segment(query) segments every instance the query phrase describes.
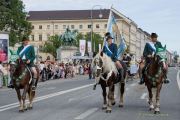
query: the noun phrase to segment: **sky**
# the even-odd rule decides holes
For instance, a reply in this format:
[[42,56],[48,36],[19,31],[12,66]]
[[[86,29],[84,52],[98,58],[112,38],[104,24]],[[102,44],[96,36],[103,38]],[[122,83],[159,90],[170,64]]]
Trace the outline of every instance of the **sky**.
[[[50,10],[71,10],[92,9],[93,5],[98,5],[103,6],[100,8],[104,9],[104,8],[108,9],[112,6],[120,12],[131,19],[137,24],[139,28],[141,28],[149,33],[154,32],[155,32],[159,35],[158,40],[162,42],[163,45],[167,44],[166,45],[168,50],[171,51],[177,51],[179,55],[180,53],[180,35],[180,23],[180,0],[22,0],[25,5],[25,10],[28,11]],[[100,7],[96,7],[96,9],[99,9]]]

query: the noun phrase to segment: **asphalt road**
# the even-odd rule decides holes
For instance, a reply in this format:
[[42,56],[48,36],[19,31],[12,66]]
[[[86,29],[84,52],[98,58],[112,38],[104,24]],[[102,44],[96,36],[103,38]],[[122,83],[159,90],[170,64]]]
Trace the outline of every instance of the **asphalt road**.
[[[7,89],[0,89],[0,120],[74,120],[78,119],[89,120],[180,120],[180,79],[179,81],[180,73],[178,72],[178,68],[170,68],[169,71],[168,77],[171,81],[168,85],[163,85],[161,93],[160,101],[161,107],[161,114],[157,115],[153,114],[153,112],[149,111],[147,100],[148,97],[146,87],[143,85],[138,85],[138,80],[131,81],[127,82],[126,86],[125,101],[123,108],[119,108],[117,103],[113,108],[112,113],[106,113],[101,109],[103,101],[101,93],[102,93],[100,86],[97,86],[97,88],[94,92],[92,85],[94,81],[88,79],[88,76],[77,76],[76,78],[70,79],[51,80],[43,83],[39,83],[38,88],[33,110],[29,110],[22,113],[18,113],[18,103],[16,95],[15,90]],[[118,98],[115,102],[118,103]]]

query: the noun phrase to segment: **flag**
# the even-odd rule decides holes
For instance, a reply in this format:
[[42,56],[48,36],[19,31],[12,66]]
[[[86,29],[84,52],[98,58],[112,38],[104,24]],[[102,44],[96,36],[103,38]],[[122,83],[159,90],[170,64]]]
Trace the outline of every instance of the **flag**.
[[127,48],[124,37],[121,35],[120,40],[121,40],[119,45],[118,48],[117,53],[117,57],[120,58],[123,54]]
[[[107,28],[106,32],[109,32],[114,39],[113,38],[113,43],[117,44],[117,55],[114,56],[118,59],[119,58],[120,58],[126,49],[127,48],[124,37],[122,36],[124,35],[121,35],[118,27],[117,22],[113,14],[112,10],[110,10],[109,18],[108,21]],[[110,56],[113,54],[108,47],[108,45],[106,41],[106,39],[104,39],[104,50],[107,55]]]
[[82,56],[84,56],[86,47],[86,40],[80,40],[80,45],[79,43],[80,46],[79,47],[81,55]]
[[88,53],[92,52],[91,47],[92,46],[90,41],[88,41]]

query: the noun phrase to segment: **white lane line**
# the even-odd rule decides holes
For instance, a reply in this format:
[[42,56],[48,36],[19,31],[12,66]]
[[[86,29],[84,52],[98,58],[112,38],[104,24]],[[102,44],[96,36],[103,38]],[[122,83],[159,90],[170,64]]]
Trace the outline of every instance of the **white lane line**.
[[[86,85],[79,87],[67,90],[54,93],[50,94],[35,98],[34,102],[36,102],[50,98],[64,94],[72,92],[78,90],[89,87],[95,85],[93,84],[88,84],[90,85]],[[0,112],[14,108],[19,106],[19,102],[15,102],[17,103],[7,104],[9,105],[0,106]]]
[[98,108],[92,108],[90,109],[85,112],[81,114],[75,118],[73,119],[81,120],[87,117],[98,110]]
[[140,98],[141,99],[146,99],[147,93],[143,93]]
[[9,105],[0,106],[0,110],[1,109],[15,105],[19,104],[18,103],[17,101],[16,103],[8,104]]
[[180,71],[178,71],[177,76],[177,81],[179,89],[180,91]]

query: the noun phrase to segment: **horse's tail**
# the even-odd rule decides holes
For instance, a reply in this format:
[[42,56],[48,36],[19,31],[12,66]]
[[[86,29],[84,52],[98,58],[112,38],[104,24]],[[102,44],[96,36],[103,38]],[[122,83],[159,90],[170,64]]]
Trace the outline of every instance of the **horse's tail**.
[[37,84],[40,78],[40,68],[39,70],[38,66],[34,67],[36,68],[37,74],[37,79],[35,84],[37,87]]

